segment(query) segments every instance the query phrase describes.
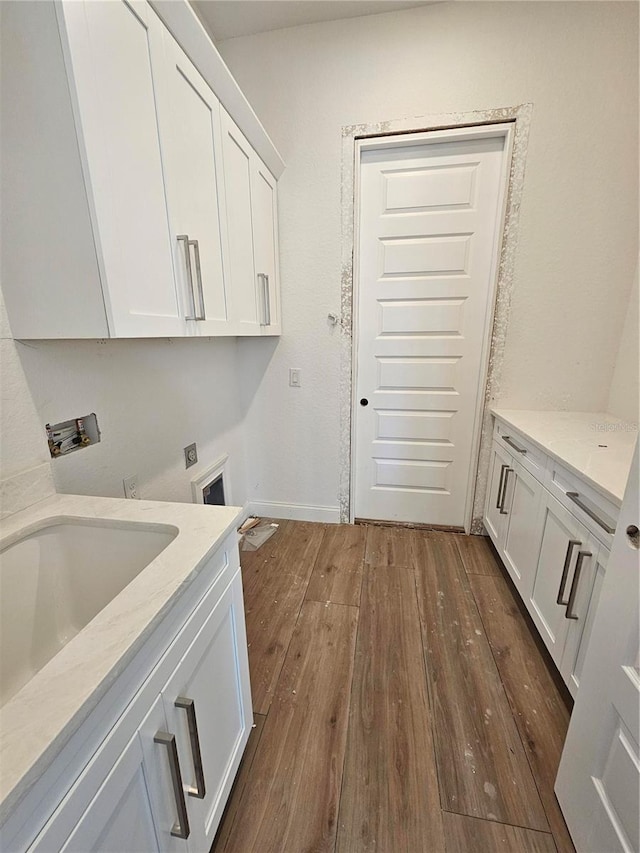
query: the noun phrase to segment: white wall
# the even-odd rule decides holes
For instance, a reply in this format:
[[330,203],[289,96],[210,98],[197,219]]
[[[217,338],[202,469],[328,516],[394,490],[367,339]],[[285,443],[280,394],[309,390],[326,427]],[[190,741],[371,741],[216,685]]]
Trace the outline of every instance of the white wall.
[[[520,408],[605,410],[637,255],[637,211],[638,14],[636,3],[563,2],[475,3],[455,2],[388,14],[298,27],[220,42],[217,46],[287,163],[279,189],[284,336],[274,353],[262,341],[250,342],[240,358],[248,412],[250,491],[255,498],[298,504],[337,505],[339,441],[338,400],[339,339],[326,323],[326,313],[340,309],[340,147],[342,125],[534,102],[511,317],[500,404]],[[290,389],[287,384],[288,366],[302,368],[302,389]],[[265,371],[259,382],[251,377]]]
[[[196,471],[211,464],[225,451],[230,457],[233,501],[243,504],[246,500],[242,419],[236,382],[236,340],[192,340],[39,342],[17,345],[41,426],[95,411],[102,434],[101,443],[53,461],[52,467],[58,491],[122,497],[122,478],[137,472],[142,498],[181,501],[191,501],[190,479]],[[199,466],[185,470],[183,447],[194,441],[198,444]]]
[[16,343],[12,340],[1,291],[0,292],[0,481],[8,479],[48,462],[50,458],[42,427],[39,423],[35,405],[29,392],[24,371],[21,364]]
[[[0,481],[9,478],[50,461],[44,425],[95,412],[102,432],[100,443],[50,462],[58,492],[123,497],[122,477],[138,473],[141,498],[191,502],[190,478],[228,452],[232,500],[241,506],[247,501],[242,411],[237,383],[237,349],[243,345],[234,339],[214,340],[51,341],[13,342],[5,319],[1,327],[0,354],[2,371],[0,421]],[[199,464],[186,471],[182,448],[194,441],[198,444]]]
[[639,383],[640,359],[640,343],[639,339],[640,323],[639,278],[638,266],[628,304],[624,326],[621,337],[611,385],[607,411],[616,416],[628,422],[637,424],[640,420]]

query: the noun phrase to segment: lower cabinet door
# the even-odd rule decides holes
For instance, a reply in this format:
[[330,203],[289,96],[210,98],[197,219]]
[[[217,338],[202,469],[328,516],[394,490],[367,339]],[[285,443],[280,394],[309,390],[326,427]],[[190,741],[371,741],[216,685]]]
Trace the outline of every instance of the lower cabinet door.
[[188,848],[191,853],[206,853],[210,848],[251,729],[252,713],[241,576],[238,571],[184,656],[162,692],[163,703],[170,731],[175,733],[190,826]]
[[560,665],[560,672],[573,697],[577,695],[585,657],[591,633],[606,569],[609,551],[591,536],[585,546],[579,572],[574,572],[570,592],[571,606],[568,610],[567,615],[571,623],[568,631]]
[[[160,746],[154,743],[155,734],[166,729],[165,716],[159,696],[141,726],[122,752],[64,844],[58,848],[53,831],[32,849],[40,851],[61,850],[65,853],[84,853],[91,851],[140,853],[148,851],[175,851],[180,849],[170,830],[177,818],[167,757],[161,754]],[[91,773],[82,782],[91,786]],[[68,818],[72,816],[72,808],[66,810]]]
[[127,724],[126,715],[98,750],[29,849],[29,853],[86,853],[90,851],[139,853],[153,851],[173,853],[186,849],[185,842],[172,834],[179,819],[175,787],[172,782],[168,750],[155,742],[156,735],[168,731],[161,697],[157,696],[148,713],[133,735],[121,745]]
[[505,492],[504,488],[505,478],[509,470],[512,470],[512,461],[510,455],[503,450],[494,442],[492,446],[489,474],[489,485],[485,505],[484,524],[497,550],[502,556],[508,511],[504,507]]
[[541,542],[534,580],[528,604],[528,610],[555,662],[559,667],[568,631],[573,621],[568,618],[569,600],[578,565],[580,574],[585,560],[585,549],[589,541],[589,535],[585,528],[549,493],[543,490],[541,497],[538,523],[541,534]]
[[144,770],[143,753],[139,738],[135,736],[114,767],[103,787],[89,807],[82,819],[62,849],[67,853],[85,853],[89,851],[161,851],[155,829],[151,803]]
[[506,566],[513,581],[524,601],[528,600],[533,586],[540,545],[541,532],[539,514],[539,507],[543,486],[518,463],[512,462],[512,470],[507,470],[504,488],[505,496],[503,503],[507,514],[507,525],[502,555]]

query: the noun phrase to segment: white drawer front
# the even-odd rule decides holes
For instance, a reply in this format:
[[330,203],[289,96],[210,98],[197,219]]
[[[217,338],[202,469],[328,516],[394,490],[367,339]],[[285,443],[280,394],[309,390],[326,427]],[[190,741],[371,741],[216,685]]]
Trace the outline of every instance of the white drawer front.
[[494,431],[494,440],[502,447],[539,481],[544,483],[548,457],[532,443],[511,427],[496,420]]
[[555,497],[601,542],[610,548],[613,540],[613,535],[618,517],[619,509],[578,477],[570,472],[558,463],[550,460],[546,485],[551,494]]

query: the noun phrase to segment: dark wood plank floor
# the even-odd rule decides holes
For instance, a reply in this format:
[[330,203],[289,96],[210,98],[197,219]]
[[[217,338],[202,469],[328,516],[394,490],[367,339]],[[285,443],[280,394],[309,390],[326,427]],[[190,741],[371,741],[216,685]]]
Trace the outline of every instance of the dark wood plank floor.
[[392,527],[332,525],[285,521],[261,550],[241,553],[254,708],[256,723],[211,853],[554,853],[573,853],[574,849],[552,790],[569,717],[566,705],[486,539]]

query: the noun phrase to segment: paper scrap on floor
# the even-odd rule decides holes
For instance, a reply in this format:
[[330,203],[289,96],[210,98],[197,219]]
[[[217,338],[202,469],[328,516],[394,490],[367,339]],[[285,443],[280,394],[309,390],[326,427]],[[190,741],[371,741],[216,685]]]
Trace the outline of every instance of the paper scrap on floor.
[[279,526],[277,523],[260,523],[245,531],[241,543],[241,550],[246,551],[254,551],[260,548],[277,530]]

